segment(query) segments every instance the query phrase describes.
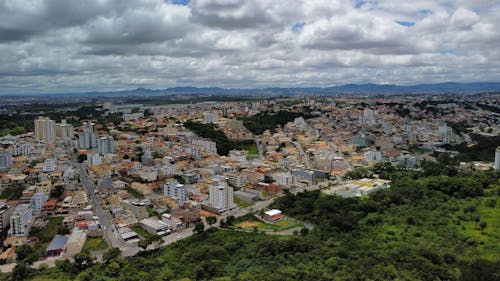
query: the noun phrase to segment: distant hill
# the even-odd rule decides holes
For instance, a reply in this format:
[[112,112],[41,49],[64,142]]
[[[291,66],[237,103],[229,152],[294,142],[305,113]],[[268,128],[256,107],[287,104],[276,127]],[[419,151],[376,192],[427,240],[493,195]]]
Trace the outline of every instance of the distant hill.
[[356,95],[375,95],[386,94],[390,95],[399,94],[412,94],[467,93],[494,92],[500,92],[500,82],[481,82],[467,83],[448,82],[444,83],[407,85],[383,84],[348,84],[339,86],[325,87],[293,87],[289,88],[285,87],[249,88],[240,89],[234,88],[206,87],[175,87],[163,89],[158,89],[138,88],[130,90],[102,92],[97,91],[81,93],[61,93],[57,94],[47,93],[38,95],[56,96],[65,95],[94,97],[113,96],[151,96],[174,95],[192,94],[213,95],[236,95],[240,94],[255,95],[325,95],[351,94]]

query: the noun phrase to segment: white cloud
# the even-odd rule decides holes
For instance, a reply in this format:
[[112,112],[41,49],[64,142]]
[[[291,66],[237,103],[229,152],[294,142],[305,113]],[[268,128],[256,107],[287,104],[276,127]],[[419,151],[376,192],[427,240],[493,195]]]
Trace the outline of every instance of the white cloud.
[[497,81],[500,76],[500,31],[497,27],[500,2],[484,0],[468,1],[428,0],[413,1],[385,0],[368,0],[361,6],[358,1],[338,0],[288,0],[278,1],[256,0],[193,0],[185,6],[161,0],[119,1],[93,0],[72,1],[58,0],[35,1],[25,0],[0,0],[0,93],[126,89],[140,86],[158,88],[183,85],[236,87],[336,85],[348,83],[383,82],[403,84],[448,81]]
[[480,18],[479,15],[472,11],[462,8],[460,8],[455,11],[451,17],[450,22],[451,25],[456,28],[464,30],[468,30],[472,28],[475,24],[479,22]]

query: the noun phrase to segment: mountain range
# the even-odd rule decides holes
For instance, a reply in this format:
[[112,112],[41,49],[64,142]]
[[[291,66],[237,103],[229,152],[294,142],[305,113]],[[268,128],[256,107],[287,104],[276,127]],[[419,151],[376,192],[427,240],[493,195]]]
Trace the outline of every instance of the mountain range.
[[[444,82],[446,83],[423,84],[411,85],[377,84],[368,83],[366,84],[347,84],[339,86],[323,87],[279,87],[257,88],[246,88],[242,89],[232,88],[208,87],[175,87],[163,89],[158,89],[138,88],[130,90],[116,91],[98,91],[79,93],[45,93],[36,95],[57,96],[66,95],[94,97],[117,96],[152,96],[197,94],[206,95],[282,95],[286,96],[291,95],[385,95],[408,94],[434,94],[465,93],[500,92],[500,82],[476,82],[470,83]],[[9,96],[14,96],[10,93]]]

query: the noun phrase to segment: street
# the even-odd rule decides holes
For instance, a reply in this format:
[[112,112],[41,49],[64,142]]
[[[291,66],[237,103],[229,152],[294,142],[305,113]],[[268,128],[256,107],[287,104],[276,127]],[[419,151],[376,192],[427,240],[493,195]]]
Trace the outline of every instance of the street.
[[311,162],[310,164],[309,158],[304,151],[302,146],[299,142],[295,141],[293,141],[298,151],[298,153],[301,159],[303,160],[306,167],[306,168],[311,169],[312,167]]
[[132,256],[139,252],[139,248],[137,246],[131,245],[124,241],[116,231],[114,231],[115,227],[110,218],[107,211],[104,210],[101,205],[100,199],[95,192],[95,185],[88,175],[88,171],[83,165],[79,163],[74,163],[79,170],[82,185],[86,188],[88,195],[92,202],[93,207],[98,218],[105,238],[109,246],[119,248],[123,256]]

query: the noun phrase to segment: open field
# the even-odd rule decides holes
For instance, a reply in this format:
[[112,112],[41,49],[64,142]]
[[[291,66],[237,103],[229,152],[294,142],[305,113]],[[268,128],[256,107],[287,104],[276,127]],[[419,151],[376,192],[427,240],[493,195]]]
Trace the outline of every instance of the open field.
[[140,236],[145,239],[152,238],[153,238],[156,236],[149,233],[140,227],[139,226],[136,226],[132,227],[133,232],[134,231]]
[[86,250],[96,251],[103,250],[107,249],[108,246],[106,242],[103,238],[97,237],[95,238],[88,238],[85,244],[83,249]]
[[261,223],[262,222],[252,221],[245,221],[240,223],[236,226],[239,226],[245,228],[252,228],[257,226],[258,227]]
[[255,203],[249,202],[247,202],[240,200],[236,198],[234,198],[234,203],[240,208],[246,208],[251,206]]
[[239,222],[234,225],[242,228],[249,228],[253,229],[253,228],[257,227],[257,230],[264,231],[281,231],[303,226],[303,223],[296,220],[288,217],[283,220],[279,221],[275,223],[268,223],[263,221],[259,219],[253,215],[246,215]]

